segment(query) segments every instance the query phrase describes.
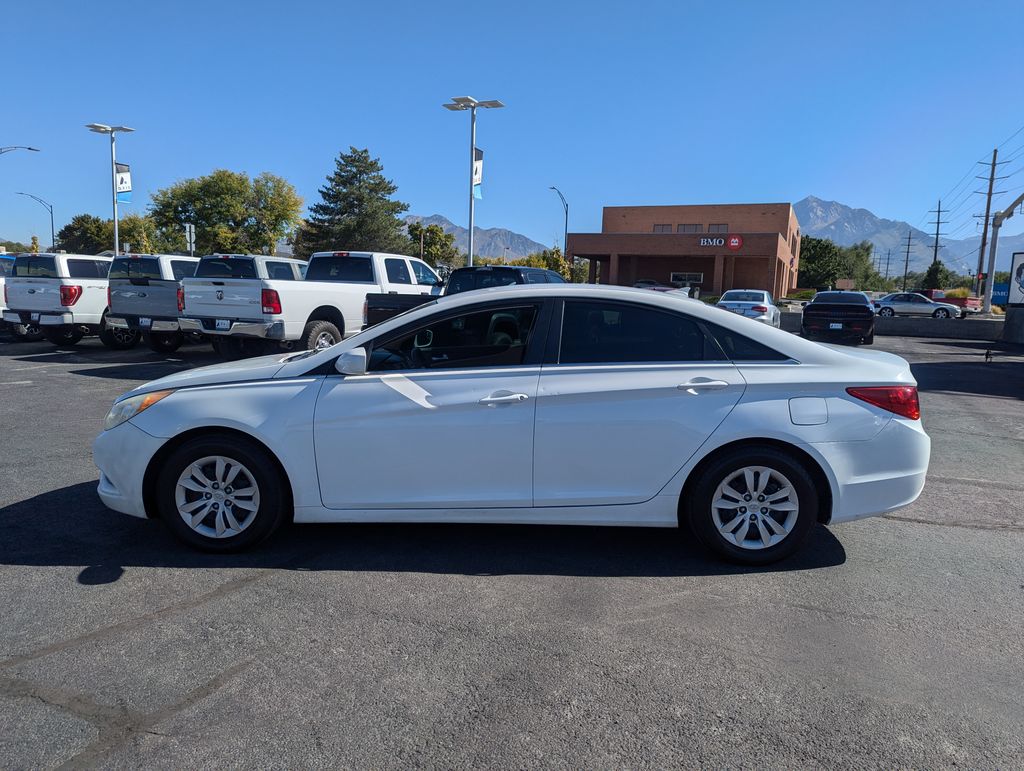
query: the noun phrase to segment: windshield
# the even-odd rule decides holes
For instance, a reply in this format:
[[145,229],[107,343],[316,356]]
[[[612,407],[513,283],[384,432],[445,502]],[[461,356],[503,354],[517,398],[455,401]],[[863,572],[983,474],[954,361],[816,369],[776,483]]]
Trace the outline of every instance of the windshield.
[[736,291],[728,291],[720,298],[720,302],[764,302],[764,296],[762,292]]
[[250,257],[204,257],[199,263],[195,274],[196,278],[245,279],[255,279],[257,276],[254,259]]

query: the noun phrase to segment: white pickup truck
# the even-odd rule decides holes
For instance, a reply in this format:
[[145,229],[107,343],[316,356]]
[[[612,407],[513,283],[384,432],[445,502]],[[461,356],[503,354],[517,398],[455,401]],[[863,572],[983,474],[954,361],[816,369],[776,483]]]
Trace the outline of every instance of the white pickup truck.
[[37,323],[47,340],[57,345],[75,345],[85,334],[98,334],[105,347],[119,350],[133,347],[139,340],[138,332],[106,326],[106,317],[108,302],[108,273],[111,257],[58,253],[21,254],[16,258],[12,275],[5,280],[6,308],[3,314],[4,321],[25,326]]
[[320,349],[328,347],[361,330],[367,293],[439,294],[442,282],[426,263],[411,257],[383,253],[334,251],[313,254],[308,263],[294,259],[254,255],[209,255],[201,259],[194,277],[183,279],[184,309],[179,324],[183,331],[193,331],[208,335],[220,351],[241,353],[241,341],[257,339],[278,341],[301,349]]

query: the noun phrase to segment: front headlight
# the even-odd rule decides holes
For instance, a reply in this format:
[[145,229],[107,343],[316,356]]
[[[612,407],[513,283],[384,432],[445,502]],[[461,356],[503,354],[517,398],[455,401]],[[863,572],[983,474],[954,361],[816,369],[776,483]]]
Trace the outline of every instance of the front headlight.
[[139,395],[120,400],[114,403],[104,421],[104,430],[112,429],[142,412],[174,392],[173,390],[163,390]]

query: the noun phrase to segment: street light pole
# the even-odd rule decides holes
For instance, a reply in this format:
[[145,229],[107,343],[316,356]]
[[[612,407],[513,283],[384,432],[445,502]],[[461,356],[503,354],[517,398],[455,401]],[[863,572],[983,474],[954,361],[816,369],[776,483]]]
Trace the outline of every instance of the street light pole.
[[51,249],[56,250],[54,219],[53,206],[43,199],[33,194],[22,192],[17,192],[18,195],[23,195],[32,198],[48,209],[50,215],[51,225]]
[[114,256],[118,256],[120,252],[118,224],[117,189],[116,174],[116,143],[115,134],[119,132],[132,133],[134,129],[124,126],[109,126],[105,124],[94,124],[85,125],[93,132],[103,134],[109,134],[110,138],[111,158],[111,174],[114,244]]
[[38,148],[27,146],[5,146],[0,148],[0,155],[9,152],[16,150],[23,150],[35,152],[39,152]]
[[561,200],[564,208],[565,218],[563,244],[563,259],[567,258],[567,233],[568,229],[569,207],[567,201],[561,191],[556,186],[550,186],[550,189],[555,191]]
[[985,280],[983,307],[982,311],[985,315],[991,313],[992,298],[994,287],[994,275],[999,232],[1003,222],[1013,216],[1016,208],[1024,202],[1024,193],[1017,198],[1007,208],[992,215],[991,230],[991,239],[989,249],[988,269]]
[[472,267],[473,261],[475,210],[474,186],[473,181],[476,158],[476,111],[477,107],[490,108],[501,108],[505,105],[498,100],[479,101],[471,97],[454,97],[451,102],[441,106],[453,111],[459,111],[470,110],[471,114],[469,183],[469,220],[467,265]]

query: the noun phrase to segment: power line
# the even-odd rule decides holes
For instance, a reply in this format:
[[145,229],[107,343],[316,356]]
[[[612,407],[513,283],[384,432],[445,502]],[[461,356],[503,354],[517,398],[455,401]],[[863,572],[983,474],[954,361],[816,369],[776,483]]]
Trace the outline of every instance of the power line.
[[1024,125],[1023,125],[1015,131],[1010,137],[998,146],[1000,148],[1007,144],[1019,134],[1024,131]]

